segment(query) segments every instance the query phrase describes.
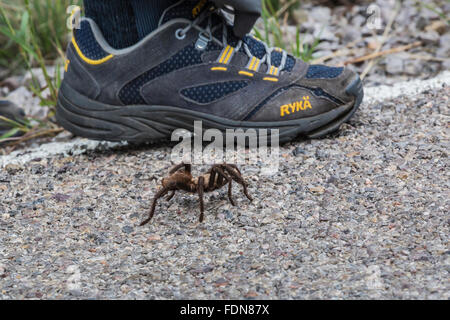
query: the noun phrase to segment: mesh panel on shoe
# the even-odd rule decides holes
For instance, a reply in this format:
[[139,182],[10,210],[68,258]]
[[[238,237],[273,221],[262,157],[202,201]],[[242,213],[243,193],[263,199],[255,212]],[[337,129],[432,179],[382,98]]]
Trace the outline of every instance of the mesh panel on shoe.
[[271,62],[273,66],[279,67],[281,63],[282,59],[282,53],[274,51],[273,53],[272,51]]
[[259,41],[249,36],[247,36],[242,40],[246,43],[250,50],[253,56],[257,57],[258,59],[262,59],[266,53],[266,50],[264,45]]
[[[279,67],[281,64],[282,59],[283,55],[282,53],[277,51],[273,51],[271,57],[271,62],[273,66]],[[292,71],[294,67],[296,62],[294,58],[292,56],[288,55],[284,69],[281,71],[285,71],[290,72]]]
[[291,72],[295,66],[296,62],[295,58],[289,55],[286,61],[285,67],[283,71]]
[[[195,49],[195,45],[189,45],[164,62],[143,74],[123,87],[119,94],[120,101],[126,105],[141,104],[145,104],[145,101],[140,93],[141,88],[147,83],[157,78],[172,72],[192,65],[201,64],[202,62],[201,56],[204,52]],[[211,41],[208,46],[207,51],[220,50],[220,47]]]
[[181,92],[182,95],[187,98],[200,104],[206,104],[211,103],[240,90],[247,86],[248,86],[248,81],[229,81],[231,82],[226,82],[206,85],[195,87],[183,89]]
[[[208,1],[204,0],[187,0],[170,9],[166,12],[161,22],[165,23],[172,19],[178,18],[193,19],[194,11],[198,9],[197,13],[199,13],[207,8]],[[265,45],[261,41],[250,36],[245,36],[243,40],[247,45],[253,56],[262,59],[266,53]],[[227,43],[235,48],[240,40],[234,35],[232,26],[228,26],[228,36]],[[282,71],[292,72],[296,62],[294,57],[288,55],[285,67]],[[272,62],[277,68],[281,65],[282,54],[278,52],[273,52],[272,57],[277,63]],[[222,29],[220,28],[214,32],[214,36],[221,41],[222,39]],[[213,15],[212,25],[215,25],[221,22],[217,15]],[[207,21],[206,19],[203,23],[202,27],[206,27]],[[245,52],[243,48],[241,48],[241,52]]]
[[[266,53],[265,47],[262,42],[250,36],[245,36],[244,41],[247,45],[253,55],[260,59],[262,59]],[[277,67],[281,65],[283,54],[277,51],[273,51],[271,57],[271,64]],[[291,72],[296,64],[295,58],[290,55],[288,55],[284,69],[280,71],[284,71]]]
[[308,70],[307,73],[306,78],[311,79],[329,79],[338,77],[343,72],[344,68],[329,67],[322,65],[311,65]]
[[90,23],[87,21],[82,21],[80,25],[80,29],[74,29],[74,36],[77,44],[84,56],[90,59],[95,60],[99,60],[104,58],[109,55],[98,43],[92,31]]

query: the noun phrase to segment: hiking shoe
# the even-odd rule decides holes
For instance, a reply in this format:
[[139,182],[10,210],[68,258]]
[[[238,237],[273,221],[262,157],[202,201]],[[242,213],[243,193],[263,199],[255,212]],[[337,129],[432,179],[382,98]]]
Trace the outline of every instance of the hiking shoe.
[[316,139],[336,130],[355,113],[363,98],[362,82],[356,73],[344,68],[334,68],[318,65],[309,65],[277,48],[270,48],[264,43],[249,35],[242,40],[235,38],[232,29],[223,14],[206,1],[184,0],[167,9],[161,18],[159,28],[135,45],[126,49],[116,50],[108,45],[94,21],[83,17],[68,49],[65,76],[59,94],[57,109],[57,119],[62,126],[76,135],[98,140],[143,142],[170,138],[174,129],[183,128],[193,132],[194,120],[203,121],[203,130],[214,128],[222,130],[241,128],[245,130],[250,128],[279,129],[280,142],[289,141],[300,135]]
[[[20,123],[22,122],[25,116],[25,112],[21,109],[11,102],[6,100],[0,100],[0,116]],[[10,132],[14,128],[10,123],[0,119],[0,137],[1,137]],[[15,137],[19,136],[24,133],[19,131],[14,133],[7,138]]]

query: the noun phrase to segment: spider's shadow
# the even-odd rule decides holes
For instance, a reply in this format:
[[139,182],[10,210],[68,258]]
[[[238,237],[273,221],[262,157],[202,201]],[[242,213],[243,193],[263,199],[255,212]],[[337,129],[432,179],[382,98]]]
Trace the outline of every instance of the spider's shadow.
[[[178,191],[174,198],[169,201],[166,200],[166,197],[162,198],[158,201],[157,209],[156,210],[160,212],[168,212],[170,207],[174,205],[177,205],[177,210],[170,210],[177,215],[194,215],[196,220],[200,214],[200,204],[198,195],[194,194],[190,194],[183,192]],[[205,199],[205,211],[208,211],[210,216],[217,217],[221,211],[220,209],[226,204],[228,203],[226,191],[218,190],[211,193],[204,195]],[[244,200],[236,197],[237,201]]]

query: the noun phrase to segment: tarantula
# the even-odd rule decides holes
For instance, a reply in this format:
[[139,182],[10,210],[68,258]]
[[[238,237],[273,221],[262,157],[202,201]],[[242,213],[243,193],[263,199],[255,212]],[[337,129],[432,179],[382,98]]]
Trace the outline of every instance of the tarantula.
[[233,180],[242,185],[244,193],[249,200],[253,201],[252,197],[248,194],[247,185],[240,171],[236,165],[226,164],[215,165],[204,175],[197,177],[193,177],[191,172],[192,170],[192,165],[183,163],[176,166],[169,171],[169,177],[162,179],[162,188],[156,194],[154,198],[149,216],[146,220],[141,223],[141,227],[151,221],[154,215],[158,199],[168,194],[167,201],[170,201],[175,195],[176,191],[185,191],[191,193],[195,193],[199,194],[201,215],[200,216],[200,222],[203,222],[204,216],[204,203],[203,196],[205,192],[211,192],[222,188],[228,184],[228,197],[232,205],[235,206],[235,203],[232,197],[232,184]]

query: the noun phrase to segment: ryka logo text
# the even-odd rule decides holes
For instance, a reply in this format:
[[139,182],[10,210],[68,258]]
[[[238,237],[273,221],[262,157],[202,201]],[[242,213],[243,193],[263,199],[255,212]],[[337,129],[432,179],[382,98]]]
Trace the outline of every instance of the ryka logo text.
[[293,103],[281,106],[280,109],[281,117],[283,117],[287,115],[293,114],[297,112],[304,111],[308,109],[312,109],[312,106],[310,102],[310,97],[308,96],[304,96],[302,101],[298,101]]

